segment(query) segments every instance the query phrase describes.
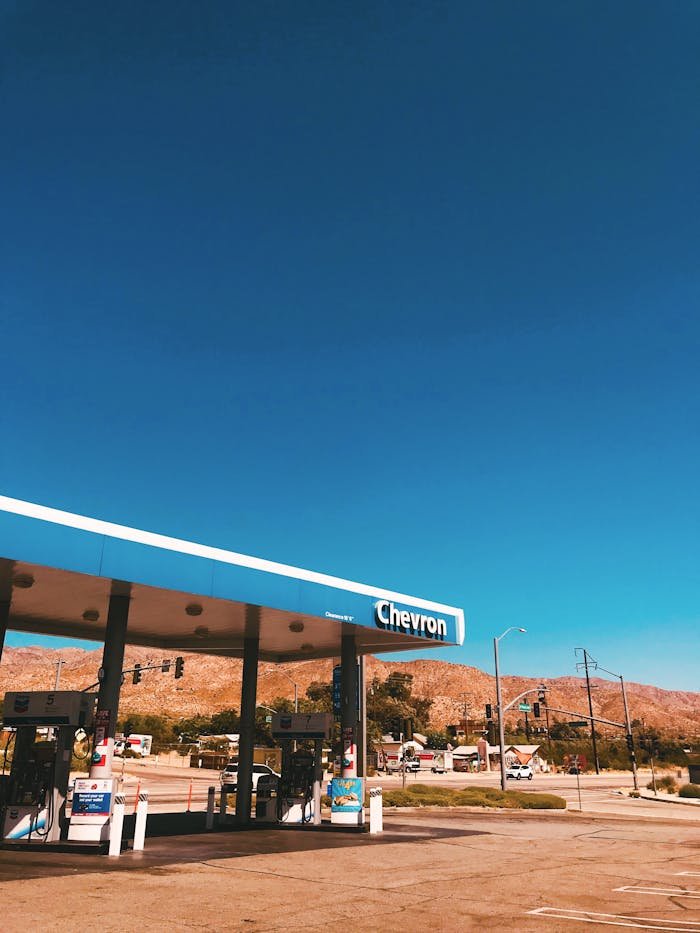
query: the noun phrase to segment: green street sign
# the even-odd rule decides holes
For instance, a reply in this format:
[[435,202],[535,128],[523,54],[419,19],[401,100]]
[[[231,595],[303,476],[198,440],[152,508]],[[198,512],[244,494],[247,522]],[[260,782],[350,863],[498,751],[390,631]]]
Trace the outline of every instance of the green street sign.
[[518,709],[523,712],[531,712],[532,708],[530,704],[526,703],[521,703],[518,705]]
[[572,727],[584,727],[589,725],[588,721],[572,721],[567,724]]

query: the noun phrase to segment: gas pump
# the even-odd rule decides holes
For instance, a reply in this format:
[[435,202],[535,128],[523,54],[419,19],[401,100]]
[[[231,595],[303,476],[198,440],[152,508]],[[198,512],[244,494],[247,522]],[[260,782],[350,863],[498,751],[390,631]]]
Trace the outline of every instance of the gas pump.
[[283,747],[282,773],[278,783],[277,806],[277,820],[282,823],[307,823],[313,820],[314,808],[315,754],[306,748],[300,748],[292,752]]
[[[332,727],[332,715],[317,714],[277,714],[273,717],[272,736],[282,744],[282,765],[280,778],[265,780],[261,777],[258,782],[256,816],[262,822],[274,822],[292,824],[321,823],[320,805],[322,772],[321,758],[323,745],[329,738]],[[292,741],[313,742],[313,749],[302,747],[292,751]]]
[[93,720],[95,695],[74,691],[36,692],[9,692],[5,694],[3,709],[3,726],[14,728],[14,745],[10,772],[1,783],[0,820],[4,839],[23,843],[52,842],[61,839],[67,831],[65,805],[75,733],[78,728],[89,729]]

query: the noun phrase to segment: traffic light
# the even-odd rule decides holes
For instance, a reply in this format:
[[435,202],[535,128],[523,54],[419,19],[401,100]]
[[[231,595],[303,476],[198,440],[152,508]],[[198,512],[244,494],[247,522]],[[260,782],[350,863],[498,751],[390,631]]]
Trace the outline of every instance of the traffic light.
[[491,720],[493,719],[493,715],[492,704],[488,703],[487,703],[485,707],[485,715],[487,720]]
[[161,671],[164,673],[168,673],[170,669],[171,662],[170,659],[163,659],[161,666]]
[[183,675],[184,661],[183,657],[179,656],[175,658],[175,667],[174,678],[177,679],[181,678]]
[[630,752],[634,752],[634,742],[633,735],[629,732],[626,736],[626,741],[627,747]]
[[132,681],[134,685],[140,683],[142,676],[141,669],[141,665],[137,663],[134,667]]
[[495,746],[497,744],[496,729],[496,724],[491,720],[488,724],[487,735],[487,741],[491,746]]
[[533,717],[536,718],[540,718],[541,714],[540,702],[534,702],[533,705]]
[[404,739],[404,741],[409,741],[413,739],[413,720],[410,718],[403,719],[402,728]]

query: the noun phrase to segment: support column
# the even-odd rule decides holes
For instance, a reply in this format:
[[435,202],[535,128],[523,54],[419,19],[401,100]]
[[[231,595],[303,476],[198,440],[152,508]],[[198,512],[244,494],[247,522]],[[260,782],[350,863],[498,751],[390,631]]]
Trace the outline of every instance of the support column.
[[366,658],[364,654],[359,658],[358,684],[359,688],[358,692],[359,698],[358,723],[358,774],[365,782],[367,778],[367,729],[366,706]]
[[358,663],[356,639],[352,627],[344,623],[341,639],[341,778],[332,781],[331,823],[350,826],[361,826],[364,821],[363,801],[364,785],[362,778],[364,764],[358,757],[358,747],[362,733],[361,724],[358,720]]
[[240,719],[239,751],[236,802],[236,821],[238,825],[248,825],[251,819],[253,760],[255,733],[255,721],[259,648],[260,607],[247,605],[246,612]]
[[2,659],[4,644],[9,618],[11,601],[8,599],[4,599],[0,598],[0,662]]
[[99,778],[106,779],[112,777],[112,763],[120,694],[130,599],[130,585],[119,581],[114,581],[110,598],[103,651],[102,668],[102,677],[99,688],[95,726],[95,744],[89,778]]
[[12,597],[12,577],[14,569],[14,562],[4,560],[0,562],[0,661],[1,661],[8,624]]
[[343,778],[358,777],[357,758],[357,701],[358,679],[356,644],[354,634],[342,634],[341,639],[341,774]]

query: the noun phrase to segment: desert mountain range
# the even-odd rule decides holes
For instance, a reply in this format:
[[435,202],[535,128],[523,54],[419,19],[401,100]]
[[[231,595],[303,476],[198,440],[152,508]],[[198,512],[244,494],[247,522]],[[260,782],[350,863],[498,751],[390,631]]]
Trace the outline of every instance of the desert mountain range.
[[[140,684],[134,686],[129,675],[122,690],[120,712],[150,712],[175,716],[210,715],[219,709],[240,708],[242,661],[197,654],[185,654],[184,677],[175,681],[173,673],[145,672]],[[495,703],[495,677],[474,667],[433,660],[390,662],[367,657],[367,681],[376,676],[383,680],[394,670],[413,675],[413,694],[432,698],[431,727],[440,729],[463,718],[466,701],[469,718],[482,719],[486,702]],[[101,661],[101,650],[89,651],[77,648],[51,649],[40,647],[5,648],[0,666],[0,696],[7,690],[48,690],[54,687],[58,659],[62,661],[60,689],[83,689],[96,681]],[[671,735],[700,736],[700,693],[666,690],[652,686],[628,683],[627,691],[631,717]],[[267,663],[260,664],[257,699],[264,704],[279,696],[293,697],[291,678],[298,686],[299,697],[303,697],[310,682],[331,682],[333,660],[316,660],[275,666]],[[503,676],[502,681],[505,702],[541,682],[548,686],[548,705],[581,713],[587,711],[585,680],[575,676],[541,680],[516,676]],[[618,682],[594,678],[594,714],[613,721],[624,721],[621,689]],[[160,662],[161,655],[149,649],[127,647],[124,668]],[[571,719],[559,714],[554,718]]]

